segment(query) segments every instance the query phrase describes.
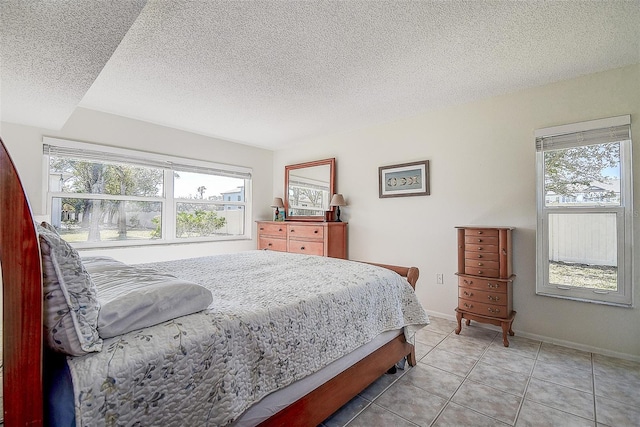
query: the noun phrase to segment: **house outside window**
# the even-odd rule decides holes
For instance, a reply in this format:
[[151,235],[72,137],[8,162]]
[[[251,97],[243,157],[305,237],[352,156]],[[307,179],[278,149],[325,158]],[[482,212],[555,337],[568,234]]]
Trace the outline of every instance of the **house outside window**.
[[[63,238],[78,247],[99,247],[224,240],[250,238],[250,207],[248,194],[251,187],[251,168],[213,163],[51,138],[44,138],[44,161],[48,172],[46,203],[51,222]],[[228,188],[235,188],[233,200],[223,197]]]
[[633,214],[630,115],[536,130],[537,170],[537,259],[536,292],[541,295],[598,303],[625,306],[632,306],[632,228]]

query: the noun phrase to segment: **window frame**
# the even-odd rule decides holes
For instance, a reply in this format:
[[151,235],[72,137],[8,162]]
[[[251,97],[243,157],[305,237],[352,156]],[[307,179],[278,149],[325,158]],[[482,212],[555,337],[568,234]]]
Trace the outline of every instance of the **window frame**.
[[[602,119],[536,130],[535,135],[536,139],[560,135],[575,134],[588,131],[626,125],[629,125],[629,139],[618,141],[620,145],[620,206],[611,206],[592,204],[565,206],[547,206],[545,202],[545,169],[544,148],[536,150],[537,221],[536,232],[536,295],[547,296],[585,302],[626,307],[633,307],[633,271],[632,252],[633,230],[633,189],[632,160],[632,143],[630,125],[630,116],[621,116]],[[617,263],[617,277],[618,291],[600,291],[590,288],[563,286],[549,283],[549,214],[586,214],[589,213],[616,213]],[[569,146],[560,147],[560,149],[590,145],[595,145],[591,142],[581,144],[577,142]]]
[[[73,198],[152,202],[162,202],[161,238],[148,240],[136,239],[118,241],[72,242],[72,246],[78,249],[95,249],[102,248],[165,245],[242,240],[251,240],[252,228],[252,169],[248,167],[224,164],[122,148],[55,138],[43,137],[43,199],[43,208],[48,218],[52,216],[53,198]],[[154,197],[150,196],[138,196],[80,193],[57,192],[50,189],[50,179],[49,154],[46,146],[77,151],[86,151],[89,156],[101,156],[89,159],[91,160],[161,169],[163,173],[163,195]],[[228,236],[208,236],[180,238],[176,237],[177,203],[201,204],[227,206],[242,206],[244,210],[243,234]],[[226,174],[244,178],[244,201],[204,200],[178,198],[174,197],[174,171],[186,171],[199,173]]]

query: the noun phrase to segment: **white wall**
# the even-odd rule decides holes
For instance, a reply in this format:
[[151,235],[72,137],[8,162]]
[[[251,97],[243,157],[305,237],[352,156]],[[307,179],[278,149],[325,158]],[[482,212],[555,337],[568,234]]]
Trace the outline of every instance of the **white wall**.
[[[513,326],[516,333],[604,353],[640,359],[640,293],[637,267],[635,273],[635,309],[628,309],[535,296],[535,246],[536,200],[534,129],[631,113],[636,149],[640,139],[640,64],[437,111],[357,131],[309,141],[303,146],[277,151],[274,156],[274,195],[283,196],[284,165],[336,156],[337,168],[337,190],[346,197],[348,205],[342,209],[342,219],[349,221],[349,258],[420,267],[417,295],[428,311],[453,316],[457,303],[455,225],[505,225],[517,227],[514,236],[514,307],[517,313]],[[431,196],[378,199],[378,166],[430,159],[431,177]],[[640,205],[640,148],[634,152],[635,169],[634,180],[636,205]],[[436,285],[436,273],[444,273],[445,285]],[[640,235],[640,220],[636,214],[635,239]],[[640,250],[637,245],[633,260],[636,267]]]
[[[245,166],[253,168],[253,188],[252,192],[253,218],[266,219],[271,217],[273,155],[271,151],[221,140],[109,114],[78,108],[61,131],[53,131],[3,122],[0,128],[0,133],[18,170],[35,215],[44,215],[42,169],[42,136],[58,137],[87,142],[129,148],[158,153],[228,164]],[[128,248],[81,251],[83,256],[103,254],[131,263],[156,261],[254,249],[257,245],[254,240],[247,240],[137,248]],[[252,236],[255,236],[255,224],[252,220]]]

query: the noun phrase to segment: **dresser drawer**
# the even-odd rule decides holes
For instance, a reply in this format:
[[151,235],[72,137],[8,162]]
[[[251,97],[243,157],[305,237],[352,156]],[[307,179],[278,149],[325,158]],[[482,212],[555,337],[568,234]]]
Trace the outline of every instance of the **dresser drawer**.
[[274,238],[266,236],[260,236],[258,239],[258,249],[263,250],[261,249],[266,249],[285,252],[287,251],[287,243],[286,239],[282,239]]
[[498,237],[499,235],[499,231],[498,229],[476,228],[466,228],[465,227],[464,232],[465,237],[468,236],[479,236],[494,237]]
[[468,244],[494,245],[497,247],[499,243],[499,237],[471,236],[466,236],[465,234],[465,243]]
[[499,262],[499,254],[496,252],[474,252],[468,251],[464,253],[465,263],[467,259],[468,260],[477,260],[494,261]]
[[499,270],[499,261],[490,261],[483,259],[473,259],[465,258],[465,267],[469,267],[481,269],[490,269]]
[[507,293],[508,287],[510,282],[467,277],[459,276],[459,286],[470,289],[483,290],[499,293]]
[[324,239],[324,229],[322,226],[306,225],[288,225],[288,231],[290,239]]
[[458,309],[464,311],[481,315],[502,318],[506,318],[511,314],[506,306],[493,304],[488,304],[459,298]]
[[465,267],[465,274],[470,275],[480,276],[487,277],[499,277],[500,275],[499,269],[492,269],[480,267]]
[[471,244],[467,243],[464,248],[466,253],[470,252],[474,252],[472,253],[478,252],[485,253],[498,254],[499,252],[499,246],[495,245],[479,244]]
[[260,223],[258,226],[258,232],[259,236],[265,235],[274,236],[280,236],[286,239],[287,227],[284,223],[279,224],[275,223]]
[[310,255],[324,255],[324,244],[323,242],[299,240],[289,239],[288,252],[294,253],[298,253]]
[[459,287],[459,298],[474,302],[480,302],[488,304],[506,306],[508,305],[508,294],[502,293],[491,291],[485,291],[467,288],[463,287]]

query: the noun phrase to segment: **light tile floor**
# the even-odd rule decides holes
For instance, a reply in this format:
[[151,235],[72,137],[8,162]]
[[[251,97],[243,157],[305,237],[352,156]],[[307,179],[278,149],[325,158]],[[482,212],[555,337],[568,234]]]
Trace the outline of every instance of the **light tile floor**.
[[474,426],[574,426],[611,427],[640,426],[640,363],[576,350],[516,336],[509,338],[510,347],[503,347],[502,334],[479,326],[474,322],[469,326],[464,325],[460,336],[454,333],[456,322],[431,316],[431,324],[419,332],[416,337],[417,366],[383,376],[328,419],[322,425],[326,427],[419,426]]

